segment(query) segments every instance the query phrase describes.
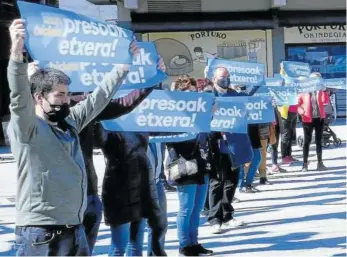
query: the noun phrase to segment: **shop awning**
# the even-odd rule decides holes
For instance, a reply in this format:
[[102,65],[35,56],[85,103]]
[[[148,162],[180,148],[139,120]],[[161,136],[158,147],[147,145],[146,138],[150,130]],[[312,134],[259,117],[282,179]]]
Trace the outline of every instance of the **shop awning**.
[[[284,11],[268,10],[270,11],[252,12],[218,13],[137,13],[131,13],[132,25],[133,30],[140,33],[157,32],[165,31],[169,32],[180,31],[224,30],[241,30],[272,29],[276,26],[285,27],[295,26],[334,25],[346,25],[346,15],[344,10],[316,11]],[[122,21],[118,22],[122,27]]]
[[326,11],[318,10],[314,10],[310,11],[278,11],[277,15],[279,22],[279,26],[287,27],[292,26],[308,26],[331,25],[346,25],[346,10],[324,10]]
[[269,10],[265,12],[256,12],[234,13],[158,13],[131,13],[132,23],[132,27],[134,31],[143,33],[150,32],[171,31],[169,32],[180,31],[189,31],[212,30],[231,30],[268,29],[272,29],[274,25],[272,14]]

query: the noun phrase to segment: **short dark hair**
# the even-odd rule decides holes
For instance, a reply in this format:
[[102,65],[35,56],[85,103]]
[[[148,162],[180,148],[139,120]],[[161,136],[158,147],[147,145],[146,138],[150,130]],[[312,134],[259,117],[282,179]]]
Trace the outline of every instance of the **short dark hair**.
[[29,82],[30,82],[31,94],[33,95],[36,93],[43,95],[50,93],[53,89],[53,87],[59,84],[70,85],[71,83],[71,79],[63,72],[59,70],[52,68],[42,68],[40,69],[39,69],[30,77]]
[[197,52],[203,52],[203,51],[202,47],[195,47],[193,51],[196,53]]

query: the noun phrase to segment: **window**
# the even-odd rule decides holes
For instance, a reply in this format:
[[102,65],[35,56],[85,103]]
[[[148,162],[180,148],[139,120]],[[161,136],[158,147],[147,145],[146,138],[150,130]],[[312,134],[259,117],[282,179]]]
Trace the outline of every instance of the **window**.
[[[320,72],[324,78],[328,79],[331,78],[346,78],[346,44],[319,44],[297,45],[291,45],[286,45],[286,59],[289,61],[308,62],[312,68],[312,71]],[[335,90],[336,98],[336,102],[337,116],[342,117],[346,117],[346,90]]]
[[324,78],[341,78],[346,77],[346,44],[318,44],[316,45],[287,45],[286,50],[286,60],[291,61],[308,62],[312,68],[312,71],[320,72]]

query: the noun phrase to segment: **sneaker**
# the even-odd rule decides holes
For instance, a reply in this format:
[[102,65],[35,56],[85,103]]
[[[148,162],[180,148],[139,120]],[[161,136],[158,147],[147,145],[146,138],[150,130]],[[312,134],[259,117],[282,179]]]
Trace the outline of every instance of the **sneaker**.
[[255,191],[251,189],[253,188],[251,186],[247,186],[239,191],[242,193],[255,193]]
[[179,251],[180,256],[197,256],[199,255],[196,251],[195,247],[191,246],[186,246],[188,247],[180,248]]
[[272,183],[266,178],[260,178],[260,180],[259,184],[262,185],[272,185]]
[[283,158],[282,159],[282,164],[290,164],[294,161],[292,161],[292,157],[288,156],[287,156]]
[[252,184],[250,187],[252,191],[253,190],[256,194],[258,192],[262,192],[258,189]]
[[201,212],[201,215],[207,217],[209,216],[209,210],[204,208]]
[[286,172],[288,171],[282,168],[278,165],[273,165],[272,168],[272,172],[277,173]]
[[163,183],[163,184],[165,191],[170,192],[175,192],[176,190],[176,188],[170,185],[166,182]]
[[214,224],[216,225],[212,225],[210,231],[210,233],[215,234],[220,234],[222,233],[222,229],[220,224]]
[[307,172],[308,170],[308,164],[306,163],[304,163],[301,171],[303,172]]
[[222,224],[222,228],[225,229],[237,228],[238,227],[245,226],[245,223],[243,221],[235,220],[237,219],[233,219],[229,221]]
[[324,171],[328,169],[323,163],[324,162],[318,162],[317,167],[317,171]]
[[300,162],[301,161],[297,159],[292,157],[293,156],[289,156],[290,160],[291,158],[292,163]]
[[197,254],[197,256],[211,256],[215,253],[213,251],[205,248],[200,244],[196,245],[193,245],[192,248],[194,249]]
[[242,201],[238,198],[234,197],[232,201],[232,203],[238,203]]

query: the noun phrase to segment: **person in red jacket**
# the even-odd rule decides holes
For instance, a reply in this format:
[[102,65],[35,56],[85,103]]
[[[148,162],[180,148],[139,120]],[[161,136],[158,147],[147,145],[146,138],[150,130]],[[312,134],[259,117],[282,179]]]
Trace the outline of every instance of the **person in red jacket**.
[[[324,166],[322,158],[322,141],[324,122],[325,115],[324,106],[325,105],[329,104],[329,97],[326,91],[319,90],[321,91],[317,91],[309,93],[303,93],[299,95],[298,100],[298,113],[301,114],[304,133],[304,140],[303,155],[304,161],[302,171],[308,171],[308,157],[310,144],[312,140],[313,128],[315,131],[315,135],[316,149],[318,162],[317,166],[317,170],[324,170],[328,169]],[[321,73],[312,73],[309,77],[321,77]]]

